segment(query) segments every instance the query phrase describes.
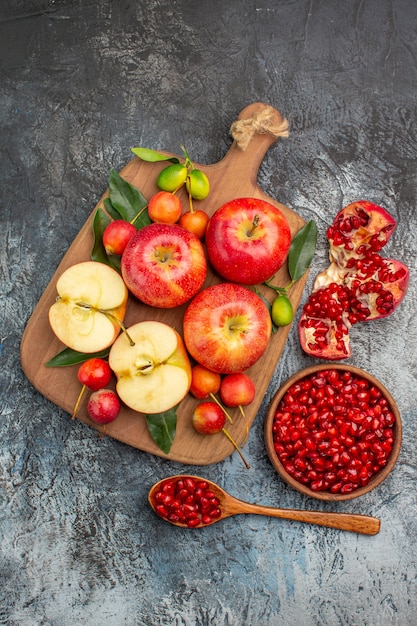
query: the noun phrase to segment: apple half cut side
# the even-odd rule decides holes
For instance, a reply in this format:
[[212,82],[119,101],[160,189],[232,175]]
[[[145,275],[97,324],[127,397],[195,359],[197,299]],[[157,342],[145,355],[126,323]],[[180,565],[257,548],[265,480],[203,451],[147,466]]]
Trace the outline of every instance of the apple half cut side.
[[56,285],[58,296],[56,302],[49,308],[49,320],[51,328],[59,340],[68,347],[74,350],[85,353],[92,353],[100,351],[110,346],[119,335],[125,314],[128,296],[128,291],[123,280],[116,270],[105,264],[93,261],[86,261],[74,265],[65,270],[59,278]]
[[263,301],[256,293],[241,285],[230,283],[220,283],[206,288],[196,295],[188,306],[184,316],[183,324],[185,345],[190,355],[199,363],[211,371],[223,374],[242,372],[254,364],[264,353],[268,345],[272,330],[271,318],[267,307]]
[[109,355],[109,364],[117,378],[116,390],[121,400],[130,408],[138,412],[148,414],[162,413],[179,404],[189,391],[191,383],[191,364],[182,339],[176,330],[164,323],[156,321],[142,321],[128,328],[128,333],[134,344],[130,344],[128,339],[124,333],[120,335],[111,348]]

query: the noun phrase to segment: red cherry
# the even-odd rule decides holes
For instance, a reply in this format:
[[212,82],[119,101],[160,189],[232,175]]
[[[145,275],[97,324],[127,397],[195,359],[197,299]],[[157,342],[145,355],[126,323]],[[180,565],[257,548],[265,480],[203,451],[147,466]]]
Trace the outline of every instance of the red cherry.
[[120,401],[115,392],[109,389],[101,389],[92,393],[87,404],[87,412],[91,420],[98,424],[107,424],[113,422],[117,417],[121,409]]
[[123,252],[132,236],[136,233],[136,228],[134,225],[127,221],[121,219],[113,221],[104,229],[102,241],[107,254],[120,256]]
[[86,388],[92,391],[96,391],[105,387],[109,384],[112,376],[112,371],[107,361],[97,357],[93,357],[83,362],[80,366],[77,373],[77,377],[82,386],[73,410],[72,419],[74,419],[78,410],[79,405]]
[[112,375],[112,371],[107,361],[100,358],[91,358],[81,364],[78,370],[77,376],[80,383],[88,387],[91,391],[95,391],[105,387],[109,384]]
[[160,191],[151,197],[148,203],[148,213],[151,220],[156,223],[174,224],[180,219],[182,212],[182,204],[180,198],[173,193],[165,191]]

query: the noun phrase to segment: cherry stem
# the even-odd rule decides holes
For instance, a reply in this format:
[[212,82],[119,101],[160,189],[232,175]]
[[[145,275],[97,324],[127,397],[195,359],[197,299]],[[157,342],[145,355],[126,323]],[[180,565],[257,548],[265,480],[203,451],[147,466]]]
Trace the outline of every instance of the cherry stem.
[[222,410],[231,424],[233,424],[233,420],[225,408],[218,400],[213,393],[209,392],[211,393],[209,395],[212,399]]
[[185,159],[185,164],[187,168],[195,169],[194,168],[194,166],[184,145],[180,145],[181,148],[183,152]]
[[246,434],[244,442],[242,444],[242,449],[246,443],[248,439],[249,432],[249,428],[246,416],[242,405],[238,405],[239,410],[241,414],[241,415],[245,421],[246,429]]
[[130,336],[125,326],[121,320],[120,320],[113,314],[109,310],[101,309],[87,303],[81,302],[76,302],[76,305],[80,307],[88,310],[92,310],[103,314],[107,317],[115,321],[120,327],[126,336],[129,342],[130,346],[134,347],[135,343]]
[[192,195],[191,190],[191,181],[190,177],[188,177],[189,183],[189,191],[188,195],[190,211],[192,213],[194,212]]
[[173,195],[175,195],[178,191],[180,189],[183,187],[184,183],[182,183],[176,187],[171,193]]
[[130,222],[133,226],[136,221],[145,210],[147,209],[148,205],[147,203],[135,216]]
[[263,284],[273,290],[278,294],[283,295],[287,295],[288,290],[291,288],[295,281],[291,281],[286,287],[281,287],[273,285],[270,283],[274,280],[274,276],[268,281],[264,281],[264,283]]
[[77,411],[83,395],[86,389],[86,385],[83,385],[80,392],[73,410],[72,417],[72,419],[75,419]]
[[240,449],[229,433],[227,431],[225,428],[222,428],[222,431],[232,444],[240,456],[246,468],[246,469],[250,469],[250,467],[243,455]]

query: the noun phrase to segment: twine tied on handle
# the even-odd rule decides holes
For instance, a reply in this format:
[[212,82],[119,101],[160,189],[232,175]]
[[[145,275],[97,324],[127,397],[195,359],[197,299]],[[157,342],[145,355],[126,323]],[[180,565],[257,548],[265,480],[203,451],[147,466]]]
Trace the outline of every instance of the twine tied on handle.
[[245,150],[250,142],[254,134],[270,134],[277,138],[289,136],[289,127],[288,120],[283,118],[280,123],[275,124],[273,118],[277,111],[273,107],[269,106],[256,112],[251,118],[238,120],[234,121],[230,129],[230,133],[240,149]]

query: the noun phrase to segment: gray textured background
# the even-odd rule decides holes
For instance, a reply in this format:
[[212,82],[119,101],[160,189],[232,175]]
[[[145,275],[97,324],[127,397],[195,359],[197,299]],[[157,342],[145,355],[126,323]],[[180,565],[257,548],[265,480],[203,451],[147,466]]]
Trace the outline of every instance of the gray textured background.
[[[0,623],[9,625],[176,626],[316,626],[413,626],[417,620],[416,566],[417,512],[416,294],[417,106],[417,5],[415,0],[189,0],[2,0],[0,9],[1,229],[0,379],[1,383],[0,457]],[[274,105],[290,120],[291,136],[272,147],[260,167],[259,184],[269,194],[319,225],[319,242],[304,299],[316,273],[327,265],[325,230],[339,208],[360,197],[381,204],[398,219],[398,230],[384,252],[407,263],[412,268],[409,296],[391,318],[354,328],[352,363],[375,374],[391,390],[403,414],[404,444],[394,472],[379,489],[350,502],[332,506],[305,498],[282,483],[268,462],[263,442],[263,419],[271,396],[281,381],[313,361],[300,350],[295,325],[250,436],[246,451],[252,470],[245,471],[237,454],[198,472],[221,483],[237,496],[266,504],[374,514],[382,519],[381,533],[374,538],[260,517],[234,517],[205,530],[181,531],[156,518],[147,505],[147,492],[152,483],[166,475],[196,469],[168,462],[98,435],[48,402],[29,383],[20,369],[19,348],[24,326],[61,258],[107,186],[109,169],[121,169],[131,157],[130,146],[139,145],[178,152],[182,142],[197,162],[216,163],[230,147],[229,127],[244,106],[258,100]]]

